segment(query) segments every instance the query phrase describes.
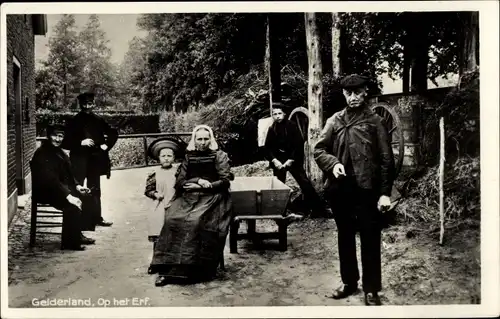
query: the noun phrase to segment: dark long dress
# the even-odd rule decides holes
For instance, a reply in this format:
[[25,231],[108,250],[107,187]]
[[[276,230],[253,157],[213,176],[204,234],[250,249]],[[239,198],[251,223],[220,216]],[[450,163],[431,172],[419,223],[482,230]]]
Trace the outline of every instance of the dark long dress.
[[[232,205],[229,191],[230,181],[230,168],[228,155],[222,151],[193,151],[187,153],[183,162],[180,166],[177,174],[175,187],[176,193],[170,206],[166,209],[165,221],[155,247],[151,267],[160,274],[172,279],[180,279],[190,281],[208,280],[214,277],[222,254],[228,232],[232,211]],[[183,186],[190,182],[196,182],[201,178],[210,181],[214,187],[207,189],[184,190]]]

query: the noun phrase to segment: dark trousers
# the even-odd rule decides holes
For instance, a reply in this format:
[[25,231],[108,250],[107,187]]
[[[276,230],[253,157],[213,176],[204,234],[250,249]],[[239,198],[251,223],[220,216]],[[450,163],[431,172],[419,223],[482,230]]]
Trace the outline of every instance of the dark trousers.
[[364,293],[381,291],[381,214],[377,208],[378,197],[375,191],[358,188],[355,181],[349,178],[345,178],[338,182],[336,189],[329,191],[331,204],[334,211],[338,232],[338,250],[340,265],[341,278],[343,283],[347,285],[356,285],[360,278],[356,253],[356,232],[359,232],[361,244],[362,284]]
[[68,202],[68,203],[52,205],[55,208],[63,212],[63,221],[62,232],[61,247],[73,248],[81,246],[81,220],[82,214],[81,210],[77,207],[73,205]]
[[101,193],[100,172],[96,169],[96,165],[92,165],[92,164],[88,157],[81,156],[73,156],[71,160],[73,171],[76,179],[80,185],[83,185],[85,180],[87,181],[87,186],[91,191],[91,195],[82,197],[82,220],[83,230],[95,231],[95,226],[103,220],[102,216],[101,201]]
[[325,212],[326,206],[324,202],[318,194],[314,188],[306,174],[302,164],[292,164],[292,166],[285,169],[278,170],[271,164],[273,168],[273,173],[281,182],[285,183],[287,171],[289,171],[300,187],[305,200],[311,210],[313,210],[313,215],[320,215]]

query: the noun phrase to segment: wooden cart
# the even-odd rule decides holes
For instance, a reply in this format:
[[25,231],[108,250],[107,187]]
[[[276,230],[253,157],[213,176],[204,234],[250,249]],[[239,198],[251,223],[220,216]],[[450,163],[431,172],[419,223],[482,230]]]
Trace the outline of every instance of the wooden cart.
[[[231,182],[231,194],[233,206],[234,217],[231,223],[229,237],[231,253],[237,253],[237,241],[241,239],[249,239],[253,241],[265,239],[278,239],[280,250],[286,251],[287,247],[287,228],[291,221],[295,215],[290,215],[286,216],[286,209],[291,195],[292,189],[280,181],[276,177],[271,176],[267,177],[235,177],[235,180]],[[278,232],[256,233],[256,221],[265,219],[274,220],[278,226]],[[246,221],[247,225],[247,232],[243,234],[238,233],[241,221]]]

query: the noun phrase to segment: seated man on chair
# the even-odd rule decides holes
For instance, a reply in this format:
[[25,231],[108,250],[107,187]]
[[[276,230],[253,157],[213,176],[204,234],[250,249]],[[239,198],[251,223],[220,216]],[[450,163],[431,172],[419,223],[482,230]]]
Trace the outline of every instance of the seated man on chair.
[[84,194],[89,192],[89,189],[78,184],[72,173],[70,160],[61,148],[61,144],[64,137],[64,127],[60,125],[50,125],[47,129],[47,140],[42,143],[41,147],[36,150],[31,163],[33,186],[33,195],[38,203],[47,204],[63,212],[63,219],[61,249],[76,250],[83,250],[86,248],[81,245],[89,244],[93,244],[96,240],[83,236],[81,229],[81,207],[82,203],[79,197]]

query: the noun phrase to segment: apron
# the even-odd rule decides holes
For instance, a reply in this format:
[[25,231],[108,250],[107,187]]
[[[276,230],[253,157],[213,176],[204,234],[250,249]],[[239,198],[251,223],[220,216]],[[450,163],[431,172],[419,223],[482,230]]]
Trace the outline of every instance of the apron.
[[159,236],[161,230],[164,223],[166,209],[170,206],[170,202],[175,192],[174,186],[176,181],[175,174],[177,170],[177,166],[173,165],[170,169],[163,169],[160,167],[157,168],[155,173],[156,185],[156,190],[160,193],[164,193],[164,199],[160,202],[156,200],[152,201],[152,205],[148,218],[149,226],[148,237],[155,236],[155,237]]

